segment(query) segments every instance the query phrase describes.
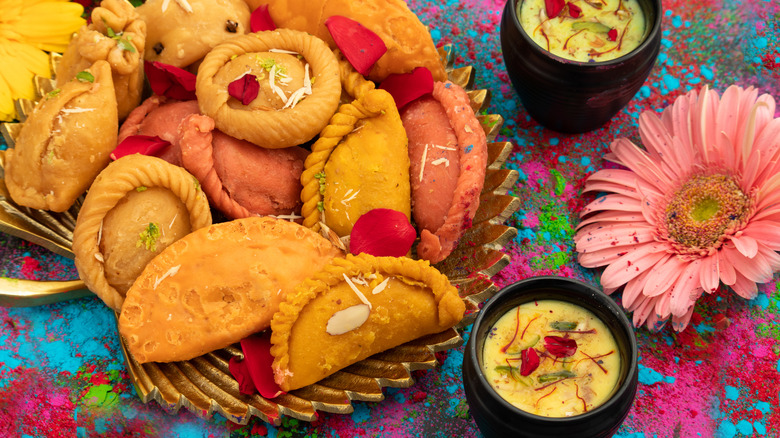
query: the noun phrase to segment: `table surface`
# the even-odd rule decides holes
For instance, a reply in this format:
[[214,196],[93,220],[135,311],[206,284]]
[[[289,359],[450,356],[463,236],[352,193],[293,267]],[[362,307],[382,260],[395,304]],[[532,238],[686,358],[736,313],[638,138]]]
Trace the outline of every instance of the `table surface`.
[[[456,66],[476,66],[476,88],[488,88],[493,96],[487,113],[503,115],[505,121],[498,140],[509,140],[516,146],[506,165],[521,175],[511,192],[521,200],[521,208],[507,222],[518,229],[518,237],[506,247],[512,262],[493,279],[500,286],[534,275],[554,275],[577,278],[598,285],[601,271],[578,266],[572,238],[578,215],[588,198],[581,194],[585,178],[605,165],[603,156],[612,140],[619,137],[638,139],[637,120],[641,111],[663,109],[679,95],[707,84],[721,93],[730,84],[756,87],[780,100],[780,1],[768,0],[663,1],[663,36],[661,52],[649,78],[632,101],[603,128],[583,135],[563,135],[541,128],[524,110],[506,75],[499,40],[499,25],[504,3],[496,0],[410,0],[409,5],[430,28],[435,44],[453,44],[457,53]],[[463,395],[461,368],[463,347],[439,355],[440,363],[435,370],[415,372],[416,384],[405,389],[387,388],[383,402],[355,402],[352,415],[321,414],[313,424],[285,417],[278,428],[254,419],[246,426],[238,426],[217,415],[205,421],[185,410],[171,416],[155,403],[143,404],[137,397],[125,368],[113,314],[95,297],[34,308],[0,308],[0,436],[175,436],[185,437],[306,436],[329,437],[374,436],[480,436]],[[657,333],[637,328],[640,358],[639,390],[635,404],[617,436],[623,438],[780,436],[780,412],[777,407],[780,394],[780,285],[777,274],[771,283],[760,285],[758,297],[747,302],[726,289],[698,303],[690,327],[679,335],[667,328]],[[71,261],[9,235],[0,234],[0,276],[29,279],[71,279],[78,276]]]

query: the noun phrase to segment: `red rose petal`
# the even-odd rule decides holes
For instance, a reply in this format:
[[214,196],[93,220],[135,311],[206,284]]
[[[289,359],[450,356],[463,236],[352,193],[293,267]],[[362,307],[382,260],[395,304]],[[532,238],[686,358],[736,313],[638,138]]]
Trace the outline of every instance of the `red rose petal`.
[[539,365],[540,360],[538,354],[535,349],[531,348],[527,348],[521,352],[521,359],[522,361],[520,371],[521,376],[527,376],[537,369]]
[[565,4],[565,0],[545,0],[546,14],[551,19],[557,17],[562,11]]
[[158,95],[167,97],[178,100],[196,100],[195,90],[196,75],[180,68],[159,62],[150,62],[146,61],[144,64],[144,70],[153,92]]
[[273,357],[270,352],[270,330],[250,336],[240,341],[245,360],[241,361],[232,357],[229,364],[229,369],[234,378],[238,381],[241,393],[252,394],[257,390],[261,396],[267,399],[275,398],[283,392],[275,382],[272,369]]
[[386,46],[381,38],[373,32],[358,22],[349,18],[342,16],[335,15],[330,17],[326,20],[325,24],[338,47],[344,55],[349,63],[362,75],[368,75],[372,67],[375,63],[387,50]]
[[159,156],[171,143],[157,136],[137,135],[126,137],[120,144],[119,143],[109,156],[113,161],[128,155],[139,154],[150,156]]
[[617,40],[617,35],[618,37],[617,30],[618,29],[613,28],[608,31],[608,40],[613,42]]
[[268,10],[268,4],[260,6],[251,13],[250,20],[250,29],[252,33],[264,31],[275,30],[276,26]]
[[247,105],[253,101],[257,97],[259,90],[259,84],[255,75],[251,74],[247,74],[229,84],[228,89],[229,95],[242,102],[243,105]]
[[425,95],[432,93],[434,83],[431,72],[426,67],[417,67],[411,73],[403,74],[393,74],[389,76],[381,83],[379,88],[387,91],[392,95],[399,110],[411,102]]
[[581,16],[582,11],[580,7],[570,2],[566,4],[568,4],[569,15],[574,18],[577,18]]
[[577,345],[574,339],[555,336],[547,336],[544,338],[546,350],[556,357],[567,357],[573,355],[577,350]]
[[373,209],[360,217],[354,225],[350,235],[350,252],[354,254],[365,253],[375,256],[383,256],[400,257],[404,256],[409,252],[416,237],[416,231],[405,214],[391,209]]

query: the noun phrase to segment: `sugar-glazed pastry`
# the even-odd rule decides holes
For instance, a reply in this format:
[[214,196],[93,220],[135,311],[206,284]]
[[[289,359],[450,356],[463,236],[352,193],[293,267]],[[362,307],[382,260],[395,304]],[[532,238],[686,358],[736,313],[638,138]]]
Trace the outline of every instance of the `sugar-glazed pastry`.
[[121,308],[125,295],[148,262],[174,242],[193,231],[210,225],[212,221],[209,205],[196,179],[183,169],[158,158],[135,154],[118,159],[112,163],[98,176],[88,192],[80,211],[74,232],[73,245],[76,266],[80,276],[90,290],[100,297],[108,306],[117,311]]
[[148,0],[137,8],[137,12],[147,24],[147,42],[143,57],[146,61],[154,61],[182,68],[193,66],[197,69],[197,63],[214,47],[228,38],[249,33],[250,23],[250,11],[244,0]]
[[352,103],[342,105],[312,147],[312,153],[307,157],[301,179],[303,185],[302,198],[304,204],[302,208],[303,224],[318,231],[322,222],[341,237],[349,235],[355,222],[362,215],[375,208],[387,208],[402,212],[410,218],[410,189],[407,138],[392,96],[384,90],[374,89],[369,82],[361,78],[354,82],[355,75],[342,69],[343,84],[348,93],[359,97]]
[[445,259],[456,247],[461,236],[469,228],[478,208],[487,165],[487,144],[485,132],[474,114],[466,91],[452,82],[435,82],[432,97],[423,98],[409,104],[402,110],[402,119],[409,138],[409,149],[411,165],[412,213],[417,225],[421,230],[417,253],[420,258],[436,263]]
[[134,7],[127,0],[103,0],[100,5],[92,11],[90,24],[83,26],[70,42],[57,68],[57,82],[62,83],[70,80],[98,60],[107,60],[111,67],[119,120],[123,119],[140,103],[144,80],[143,59],[147,28],[146,23],[140,19]]
[[274,357],[273,368],[276,381],[284,391],[293,390],[316,382],[346,367],[370,356],[426,335],[441,332],[457,324],[463,317],[465,306],[455,287],[450,284],[447,278],[427,262],[403,257],[374,257],[364,253],[357,256],[349,255],[344,259],[335,259],[319,273],[304,281],[281,305],[271,321],[271,353]]
[[335,49],[335,44],[324,22],[331,16],[338,15],[347,17],[358,22],[379,36],[385,44],[387,51],[377,62],[370,72],[369,79],[380,82],[391,74],[410,73],[414,68],[422,66],[431,71],[435,80],[446,81],[446,74],[440,57],[429,32],[403,0],[365,0],[357,2],[350,0],[246,0],[253,9],[261,5],[267,4],[272,18],[277,26],[308,32],[322,39]]
[[61,85],[43,98],[36,106],[23,125],[15,146],[6,152],[5,182],[12,199],[18,204],[32,208],[60,212],[67,210],[86,190],[98,174],[109,163],[109,156],[116,144],[118,126],[116,100],[109,63],[105,61],[97,61],[93,66],[85,70],[84,80],[75,79]]
[[[314,138],[326,125],[337,109],[341,92],[338,64],[332,51],[323,41],[304,32],[286,29],[278,29],[233,38],[215,47],[205,58],[198,70],[196,92],[201,111],[215,120],[217,128],[224,133],[266,148],[281,148],[300,145]],[[255,93],[243,95],[239,99],[229,93],[230,84],[238,80],[246,80],[247,76],[259,84]]]
[[341,255],[340,251],[318,234],[295,223],[267,217],[252,217],[216,224],[190,234],[167,248],[150,262],[128,293],[119,318],[119,331],[126,340],[130,352],[139,363],[187,360],[229,345],[268,327],[281,301],[301,282],[323,268],[333,258]]

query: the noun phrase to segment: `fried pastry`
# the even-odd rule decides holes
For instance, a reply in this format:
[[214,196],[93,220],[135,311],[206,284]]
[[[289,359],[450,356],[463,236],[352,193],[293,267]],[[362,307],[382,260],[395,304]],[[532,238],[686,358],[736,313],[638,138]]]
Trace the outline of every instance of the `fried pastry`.
[[[215,47],[205,58],[198,71],[196,86],[196,93],[202,113],[214,119],[219,130],[234,137],[245,140],[265,148],[281,148],[300,145],[315,137],[327,124],[329,119],[337,109],[341,92],[338,64],[333,53],[323,41],[307,33],[286,29],[278,29],[233,38]],[[247,104],[228,93],[229,85],[237,80],[244,80],[247,75],[252,75],[260,85],[255,98],[247,99]]]
[[80,277],[91,291],[97,295],[111,308],[118,311],[128,290],[149,261],[175,241],[195,230],[211,225],[212,219],[207,200],[194,177],[183,169],[168,163],[158,158],[135,154],[122,158],[110,164],[96,179],[86,197],[79,213],[73,239],[75,261]]
[[109,155],[116,144],[118,125],[116,103],[110,67],[107,61],[98,61],[86,71],[92,77],[92,81],[73,80],[63,84],[42,99],[24,123],[14,148],[6,152],[5,182],[11,197],[17,204],[31,208],[61,212],[67,210],[80,195],[84,193],[98,174],[109,163]]
[[67,82],[98,60],[108,61],[111,67],[119,119],[122,120],[140,103],[144,80],[143,61],[147,28],[132,5],[124,0],[104,0],[92,11],[90,24],[83,26],[73,38],[63,55],[57,69],[56,75],[58,83]]
[[285,296],[304,280],[323,268],[329,261],[342,253],[321,236],[297,224],[278,219],[253,217],[218,224],[196,231],[171,245],[149,263],[128,293],[119,318],[119,331],[126,340],[130,352],[139,363],[187,360],[229,345],[268,327],[272,316]]
[[250,11],[244,0],[149,0],[137,8],[138,13],[147,25],[147,43],[142,57],[148,61],[154,61],[182,68],[187,68],[195,64],[195,72],[198,63],[211,49],[228,38],[249,33],[250,29]]
[[357,256],[349,255],[344,259],[335,259],[319,273],[301,283],[279,307],[279,311],[271,321],[271,353],[274,357],[273,368],[276,382],[287,392],[316,382],[348,366],[375,354],[429,334],[438,333],[455,325],[462,319],[465,307],[455,287],[450,284],[447,278],[427,262],[403,257],[374,257],[364,253]]
[[410,189],[407,138],[392,96],[384,90],[363,87],[361,96],[351,104],[343,104],[312,147],[312,153],[307,157],[301,179],[303,186],[302,192],[304,225],[319,231],[321,221],[341,237],[349,235],[354,224],[360,216],[375,208],[387,208],[402,212],[410,217]]
[[325,24],[328,17],[335,15],[345,16],[360,23],[380,37],[388,50],[376,63],[369,74],[371,80],[380,82],[391,74],[409,73],[416,67],[425,67],[431,71],[435,80],[446,81],[446,74],[440,57],[428,30],[420,21],[403,0],[366,0],[358,2],[346,0],[246,0],[253,9],[261,5],[268,5],[270,15],[277,26],[308,32],[324,40],[331,48],[336,49],[335,44]]
[[412,214],[420,230],[420,241],[417,247],[417,256],[436,264],[445,259],[456,247],[461,236],[469,228],[478,208],[487,165],[487,147],[486,136],[470,105],[469,97],[461,87],[450,82],[435,82],[432,97],[420,99],[404,108],[402,118],[409,140],[409,151],[411,159]]

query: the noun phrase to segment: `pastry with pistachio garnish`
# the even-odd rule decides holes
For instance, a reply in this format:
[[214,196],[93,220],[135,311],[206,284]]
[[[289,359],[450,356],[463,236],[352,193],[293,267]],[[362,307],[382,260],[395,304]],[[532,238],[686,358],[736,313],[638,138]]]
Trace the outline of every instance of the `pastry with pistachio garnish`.
[[410,219],[410,197],[409,160],[406,135],[395,103],[390,93],[372,87],[370,82],[360,78],[355,82],[348,82],[356,76],[342,71],[346,92],[357,97],[352,103],[342,105],[337,113],[312,146],[312,152],[306,159],[301,177],[303,188],[301,195],[304,204],[302,208],[303,224],[318,231],[323,223],[340,237],[349,235],[355,222],[365,213],[378,208],[385,208],[402,212]]
[[100,6],[92,10],[90,23],[82,27],[71,41],[57,67],[56,77],[59,84],[70,80],[98,60],[107,60],[111,67],[119,120],[123,119],[140,103],[144,81],[143,60],[147,28],[146,23],[140,19],[134,7],[126,0],[103,0]]
[[285,29],[279,29],[235,37],[222,43],[209,52],[199,67],[196,85],[196,93],[202,113],[214,119],[219,130],[227,134],[265,148],[280,148],[300,145],[314,138],[326,125],[337,109],[341,92],[338,64],[334,54],[323,41],[307,33]]
[[7,150],[4,177],[10,196],[17,204],[31,208],[61,212],[67,210],[87,189],[101,170],[108,164],[110,154],[116,144],[118,124],[116,103],[110,65],[105,61],[97,61],[93,66],[81,72],[71,81],[63,83],[40,100],[32,112],[24,122],[14,147]]
[[401,257],[376,257],[366,254],[334,260],[321,271],[299,285],[279,307],[271,322],[271,353],[274,357],[273,368],[276,383],[285,391],[293,390],[316,382],[348,366],[375,354],[429,334],[440,333],[460,322],[466,308],[455,287],[451,285],[447,277],[424,261]]
[[267,328],[280,303],[300,283],[323,268],[332,258],[341,256],[341,251],[320,235],[295,223],[267,217],[252,217],[212,225],[194,232],[171,245],[149,263],[128,292],[119,319],[119,331],[126,341],[129,351],[139,363],[187,360],[230,345]]
[[138,7],[137,12],[147,24],[147,43],[143,55],[144,60],[160,62],[182,68],[197,69],[197,65],[211,49],[228,38],[248,33],[250,28],[250,11],[244,0],[147,0],[144,4]]
[[208,202],[197,180],[185,170],[158,158],[137,154],[123,157],[113,162],[95,179],[85,199],[78,216],[73,238],[73,250],[79,275],[89,289],[96,294],[113,310],[120,310],[126,294],[147,263],[174,242],[196,230],[211,225],[212,218]]

